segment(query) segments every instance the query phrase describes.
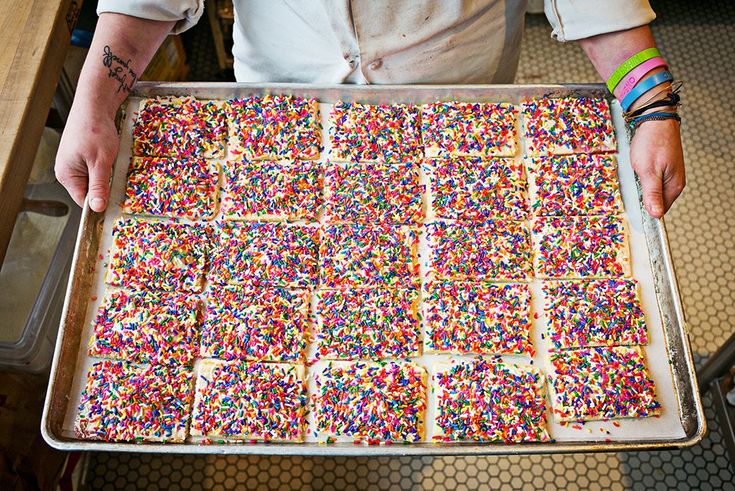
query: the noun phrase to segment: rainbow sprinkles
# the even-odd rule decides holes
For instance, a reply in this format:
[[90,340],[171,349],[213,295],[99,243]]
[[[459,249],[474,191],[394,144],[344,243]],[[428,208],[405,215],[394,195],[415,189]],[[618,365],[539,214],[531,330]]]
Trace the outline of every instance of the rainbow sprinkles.
[[371,444],[383,442],[415,442],[423,440],[427,389],[427,374],[424,368],[412,363],[330,362],[316,377],[316,391],[312,396],[317,433],[328,437],[348,437]]
[[551,342],[556,349],[580,348],[594,346],[643,345],[649,343],[644,316],[638,291],[638,283],[633,279],[615,279],[570,281],[545,281],[542,286],[545,299],[544,310]]
[[497,283],[434,281],[425,285],[426,293],[424,297],[424,315],[427,331],[424,342],[428,351],[433,352],[464,354],[468,353],[487,354],[523,354],[531,356],[535,353],[530,338],[531,322],[530,318],[531,304],[531,295],[529,285],[522,283]]
[[532,366],[506,364],[480,359],[474,361],[459,363],[440,369],[435,376],[437,397],[437,415],[435,421],[434,441],[448,442],[460,440],[514,442],[541,442],[549,440],[546,418],[545,378],[540,370]]
[[550,357],[553,373],[550,377],[552,392],[552,404],[555,417],[562,421],[577,421],[602,420],[616,418],[638,418],[659,415],[662,408],[657,400],[654,381],[649,376],[642,350],[638,347],[610,347],[563,351],[552,353]]
[[540,157],[525,159],[529,170],[529,192],[532,210],[535,215],[545,216],[554,215],[599,215],[619,213],[624,209],[618,185],[617,166],[615,156],[607,154],[579,154],[581,155]]
[[533,275],[531,259],[531,240],[529,230],[524,222],[496,219],[481,223],[470,223],[439,221],[428,225],[428,240],[432,247],[431,274],[438,279],[461,281],[518,280],[529,280]]
[[200,311],[200,303],[197,297],[188,293],[114,290],[107,293],[97,312],[93,325],[93,333],[88,352],[90,356],[117,359],[141,363],[182,364],[190,365],[198,355]]
[[502,218],[516,220],[524,220],[528,213],[526,178],[521,164],[511,159],[493,159],[484,161],[479,159],[461,158],[428,160],[427,169],[431,177],[432,206],[437,217],[444,219],[483,221],[494,218]]
[[304,290],[292,290],[280,288],[259,288],[240,286],[225,286],[210,289],[207,293],[206,314],[201,336],[201,357],[230,360],[238,359],[293,362],[300,361],[305,354],[309,322],[309,292]]
[[527,155],[532,156],[587,153],[616,152],[616,145],[609,105],[604,99],[581,97],[569,97],[565,98],[541,98],[527,101],[523,103],[521,112],[523,116]]
[[419,284],[418,235],[416,229],[406,226],[398,226],[375,224],[331,224],[323,227],[319,254],[321,263],[320,272],[321,284],[323,288],[337,288],[373,286],[394,287],[405,287]]
[[502,103],[439,102],[422,106],[421,128],[426,158],[471,157],[486,158],[504,156],[509,158],[517,154],[517,109],[514,105]]
[[325,175],[325,218],[327,222],[391,223],[396,224],[419,224],[424,216],[422,197],[423,186],[419,185],[419,164],[411,162],[385,163],[341,163],[333,162],[327,164]]
[[280,223],[235,222],[219,222],[215,229],[215,244],[211,257],[210,280],[217,284],[243,284],[253,286],[262,286],[308,288],[314,284],[317,278],[318,228],[306,225],[295,225]]
[[130,218],[120,220],[113,228],[113,244],[106,278],[107,284],[135,289],[151,289],[169,291],[182,291],[199,292],[203,289],[205,268],[209,249],[209,228],[204,226],[160,221],[149,221]]
[[190,433],[194,437],[205,437],[213,439],[275,441],[302,441],[304,436],[305,410],[307,397],[304,382],[304,366],[272,363],[256,363],[240,361],[226,362],[214,360],[204,360],[198,370]]
[[388,161],[400,162],[413,160],[422,157],[418,107],[414,105],[395,104],[387,105],[373,105],[357,103],[336,102],[333,107],[330,116],[331,159],[337,161],[369,162]]
[[150,216],[211,220],[217,212],[219,180],[219,165],[200,158],[143,158],[132,158],[128,171],[123,212],[127,214]]
[[294,221],[298,220],[315,221],[321,201],[321,173],[319,164],[311,161],[280,162],[272,161],[229,161],[224,168],[224,181],[222,197],[222,216],[226,220],[279,221]]
[[317,322],[317,356],[326,359],[374,359],[411,357],[420,355],[420,327],[418,311],[419,293],[418,289],[370,288],[365,289],[324,290],[318,293]]
[[79,438],[112,441],[132,441],[183,442],[186,437],[193,394],[192,386],[193,376],[189,368],[175,365],[169,366],[162,365],[142,366],[120,361],[105,360],[96,363],[89,369],[75,424],[75,433]]
[[141,101],[133,129],[133,156],[167,157],[184,158],[189,157],[212,158],[224,157],[227,128],[221,102],[200,100],[190,97],[162,97],[153,99],[145,99]]
[[229,100],[225,106],[229,137],[229,153],[231,159],[242,158],[256,160],[317,160],[321,152],[321,125],[317,100],[285,95],[265,95]]
[[600,278],[630,276],[631,272],[625,222],[622,217],[613,215],[595,216],[540,217],[533,220],[534,267],[537,277],[566,279],[581,278]]

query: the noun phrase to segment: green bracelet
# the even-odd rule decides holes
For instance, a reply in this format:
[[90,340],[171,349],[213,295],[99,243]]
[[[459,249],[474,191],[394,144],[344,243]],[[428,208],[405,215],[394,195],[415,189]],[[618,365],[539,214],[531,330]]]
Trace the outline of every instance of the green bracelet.
[[656,48],[647,48],[630,57],[617,68],[610,77],[607,82],[607,86],[610,92],[612,93],[621,80],[634,68],[644,62],[655,57],[660,56],[660,51]]

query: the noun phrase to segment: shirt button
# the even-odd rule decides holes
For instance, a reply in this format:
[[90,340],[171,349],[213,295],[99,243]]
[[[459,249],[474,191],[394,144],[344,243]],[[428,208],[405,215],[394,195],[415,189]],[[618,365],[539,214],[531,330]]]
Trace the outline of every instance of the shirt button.
[[382,59],[378,59],[374,61],[369,65],[369,67],[370,69],[375,70],[379,69],[382,65],[383,63]]
[[356,58],[351,54],[352,53],[347,52],[343,53],[343,57],[350,67],[353,68],[355,67],[357,63]]

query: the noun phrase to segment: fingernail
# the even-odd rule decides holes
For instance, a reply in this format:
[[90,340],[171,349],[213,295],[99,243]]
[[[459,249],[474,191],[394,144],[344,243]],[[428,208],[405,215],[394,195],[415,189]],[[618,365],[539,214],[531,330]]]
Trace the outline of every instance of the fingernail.
[[652,204],[651,207],[651,211],[654,216],[658,217],[662,215],[663,213],[663,209],[661,205],[659,204]]
[[90,207],[95,211],[100,211],[104,208],[105,202],[102,198],[92,198],[90,201]]

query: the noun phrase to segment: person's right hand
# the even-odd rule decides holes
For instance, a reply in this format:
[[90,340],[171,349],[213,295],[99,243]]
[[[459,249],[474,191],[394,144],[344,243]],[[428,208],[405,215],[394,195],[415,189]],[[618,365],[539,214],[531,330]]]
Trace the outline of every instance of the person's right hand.
[[109,182],[111,169],[119,147],[119,137],[114,122],[114,117],[103,115],[92,109],[73,107],[67,121],[56,157],[55,168],[56,178],[67,190],[76,203],[81,206],[88,193],[91,210],[98,212],[104,211],[108,203],[109,195]]

